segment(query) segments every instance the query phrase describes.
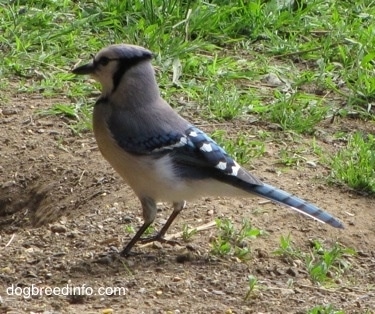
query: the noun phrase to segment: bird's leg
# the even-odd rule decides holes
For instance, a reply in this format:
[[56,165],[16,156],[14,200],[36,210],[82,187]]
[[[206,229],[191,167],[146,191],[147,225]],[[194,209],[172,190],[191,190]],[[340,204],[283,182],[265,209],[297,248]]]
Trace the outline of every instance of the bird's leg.
[[142,198],[140,198],[140,199],[142,206],[144,221],[144,223],[131,240],[120,253],[121,256],[125,257],[130,255],[130,252],[133,247],[140,239],[142,235],[151,224],[154,220],[156,216],[157,209],[155,201],[153,199],[146,197]]
[[139,240],[143,243],[147,243],[155,241],[172,244],[178,244],[178,242],[177,241],[169,240],[164,239],[164,235],[165,235],[170,226],[177,216],[185,206],[186,202],[184,201],[180,201],[182,202],[174,202],[173,205],[174,210],[170,216],[167,221],[159,232],[159,233],[154,236],[147,238],[141,239]]

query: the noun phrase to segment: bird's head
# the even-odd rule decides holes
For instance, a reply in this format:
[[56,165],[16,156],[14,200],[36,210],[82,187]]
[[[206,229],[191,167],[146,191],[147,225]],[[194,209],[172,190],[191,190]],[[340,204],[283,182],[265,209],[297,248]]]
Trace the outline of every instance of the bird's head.
[[72,70],[72,73],[79,75],[91,75],[96,80],[101,83],[104,95],[108,95],[114,93],[118,88],[125,73],[130,70],[130,69],[140,65],[144,61],[148,61],[152,59],[152,53],[148,50],[142,47],[133,45],[123,44],[116,45],[111,45],[101,50],[94,56],[92,56],[92,61],[87,64],[77,67]]

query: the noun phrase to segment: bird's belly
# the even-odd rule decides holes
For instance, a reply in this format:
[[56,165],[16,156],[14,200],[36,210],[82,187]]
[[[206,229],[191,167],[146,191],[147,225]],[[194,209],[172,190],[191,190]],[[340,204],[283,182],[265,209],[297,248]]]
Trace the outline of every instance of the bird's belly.
[[98,141],[99,147],[103,155],[116,171],[130,186],[139,197],[147,196],[159,201],[178,202],[184,200],[189,200],[204,196],[214,195],[223,196],[239,195],[242,194],[240,190],[213,179],[198,180],[181,178],[176,176],[169,156],[167,155],[157,159],[149,156],[140,156],[129,154],[122,150],[116,143],[112,142],[103,143]]
[[99,149],[104,157],[121,177],[125,180],[139,197],[150,197],[156,200],[173,201],[180,201],[185,198],[181,198],[186,187],[184,182],[177,179],[169,162],[169,156],[165,156],[161,158],[157,159],[150,156],[141,156],[130,154],[125,151],[110,137],[103,137],[100,135],[96,137]]

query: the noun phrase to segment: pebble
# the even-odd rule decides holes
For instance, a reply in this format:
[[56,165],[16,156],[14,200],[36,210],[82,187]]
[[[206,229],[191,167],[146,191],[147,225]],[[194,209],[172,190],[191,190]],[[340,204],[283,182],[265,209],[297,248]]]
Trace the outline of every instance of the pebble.
[[288,268],[286,272],[287,274],[292,276],[295,277],[299,274],[298,273],[295,269],[291,268]]
[[55,233],[64,233],[68,230],[67,229],[64,225],[58,224],[53,224],[55,225],[51,225],[50,230]]
[[306,161],[307,166],[311,167],[312,168],[316,168],[317,166],[317,164],[313,161]]
[[4,108],[3,110],[2,108],[2,114],[6,116],[9,115],[13,115],[18,113],[19,112],[15,109]]
[[266,75],[260,80],[263,82],[272,86],[282,86],[283,84],[283,83],[275,73],[270,73]]
[[153,246],[153,248],[159,249],[163,249],[163,245],[159,242],[155,241],[152,246]]

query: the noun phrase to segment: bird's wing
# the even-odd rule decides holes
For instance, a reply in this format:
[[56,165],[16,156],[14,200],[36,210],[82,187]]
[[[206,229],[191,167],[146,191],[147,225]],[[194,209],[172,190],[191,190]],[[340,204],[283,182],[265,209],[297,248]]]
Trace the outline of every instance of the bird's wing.
[[[228,176],[237,180],[241,180],[254,185],[262,185],[262,182],[243,168],[226,153],[220,146],[201,130],[189,124],[185,131],[164,131],[161,133],[149,135],[132,137],[125,136],[122,132],[116,132],[112,131],[113,136],[120,147],[129,153],[136,155],[146,155],[160,157],[167,154],[171,155],[172,159],[176,164],[198,173],[197,170],[203,170],[201,174],[205,173],[208,175],[215,175],[219,177]],[[113,123],[108,126],[113,129],[115,126]],[[190,175],[185,170],[186,175]]]

